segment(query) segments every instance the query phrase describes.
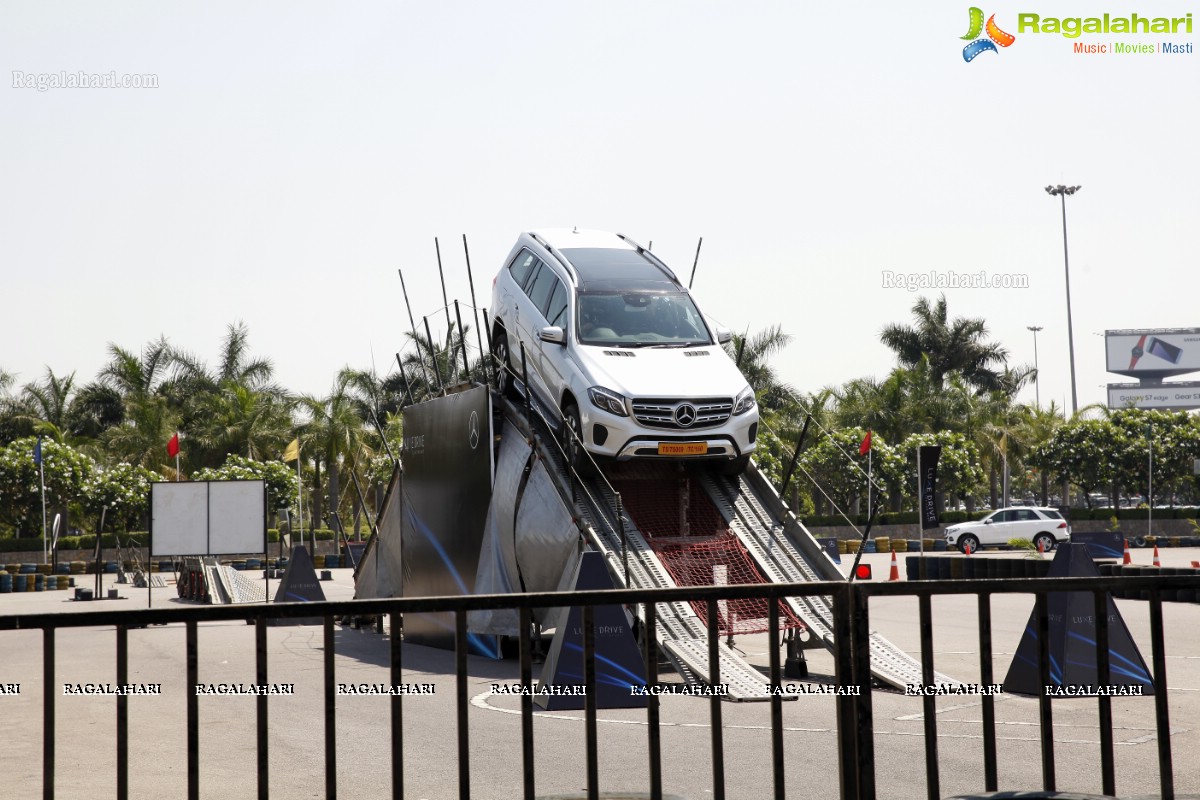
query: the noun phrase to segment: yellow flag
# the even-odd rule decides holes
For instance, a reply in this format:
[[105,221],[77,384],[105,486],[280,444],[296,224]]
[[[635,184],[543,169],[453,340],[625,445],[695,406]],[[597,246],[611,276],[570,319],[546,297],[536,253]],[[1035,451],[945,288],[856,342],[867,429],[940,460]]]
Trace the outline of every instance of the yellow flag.
[[299,459],[300,455],[300,445],[299,440],[297,437],[288,445],[283,455],[283,462],[289,462]]

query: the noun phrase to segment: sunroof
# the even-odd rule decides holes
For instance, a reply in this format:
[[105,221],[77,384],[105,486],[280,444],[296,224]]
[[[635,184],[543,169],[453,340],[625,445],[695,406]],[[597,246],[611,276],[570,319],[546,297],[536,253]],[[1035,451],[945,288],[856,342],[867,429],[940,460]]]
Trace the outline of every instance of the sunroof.
[[[592,284],[618,284],[632,287],[648,283],[664,283],[664,271],[636,250],[609,248],[565,248],[561,251],[579,273],[581,288],[586,288]],[[675,277],[668,272],[669,279]]]

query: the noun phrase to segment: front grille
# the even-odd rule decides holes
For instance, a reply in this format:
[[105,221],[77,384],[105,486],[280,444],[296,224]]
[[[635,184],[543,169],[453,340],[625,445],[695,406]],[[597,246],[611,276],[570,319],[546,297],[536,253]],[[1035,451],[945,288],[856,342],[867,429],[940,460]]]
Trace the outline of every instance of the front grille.
[[[673,398],[671,399],[633,399],[632,404],[634,417],[640,424],[649,427],[673,430],[690,430],[714,427],[724,424],[731,415],[733,404],[731,398]],[[689,425],[681,425],[677,420],[677,413],[680,406],[689,403],[695,410],[695,421]]]

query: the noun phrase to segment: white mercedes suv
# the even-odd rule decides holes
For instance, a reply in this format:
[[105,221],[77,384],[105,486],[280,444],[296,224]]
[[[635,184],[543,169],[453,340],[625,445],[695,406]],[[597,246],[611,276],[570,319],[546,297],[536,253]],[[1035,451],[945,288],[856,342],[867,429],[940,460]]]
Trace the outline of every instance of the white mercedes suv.
[[577,471],[590,474],[593,461],[579,451],[577,441],[595,457],[622,460],[649,458],[717,459],[729,475],[743,471],[755,446],[759,417],[753,390],[720,345],[730,339],[729,331],[711,326],[673,272],[651,252],[620,234],[575,230],[546,230],[522,233],[493,282],[491,345],[498,369],[499,389],[518,398],[526,374],[531,397],[562,436],[564,449]]

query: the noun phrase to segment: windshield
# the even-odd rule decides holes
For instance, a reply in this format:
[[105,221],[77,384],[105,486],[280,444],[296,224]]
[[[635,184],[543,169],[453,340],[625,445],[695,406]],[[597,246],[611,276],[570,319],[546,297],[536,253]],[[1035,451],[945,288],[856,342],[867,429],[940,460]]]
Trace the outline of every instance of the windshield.
[[590,292],[580,294],[578,301],[578,335],[580,343],[593,345],[627,347],[668,346],[695,346],[712,344],[712,340],[697,308],[686,293],[626,293]]

